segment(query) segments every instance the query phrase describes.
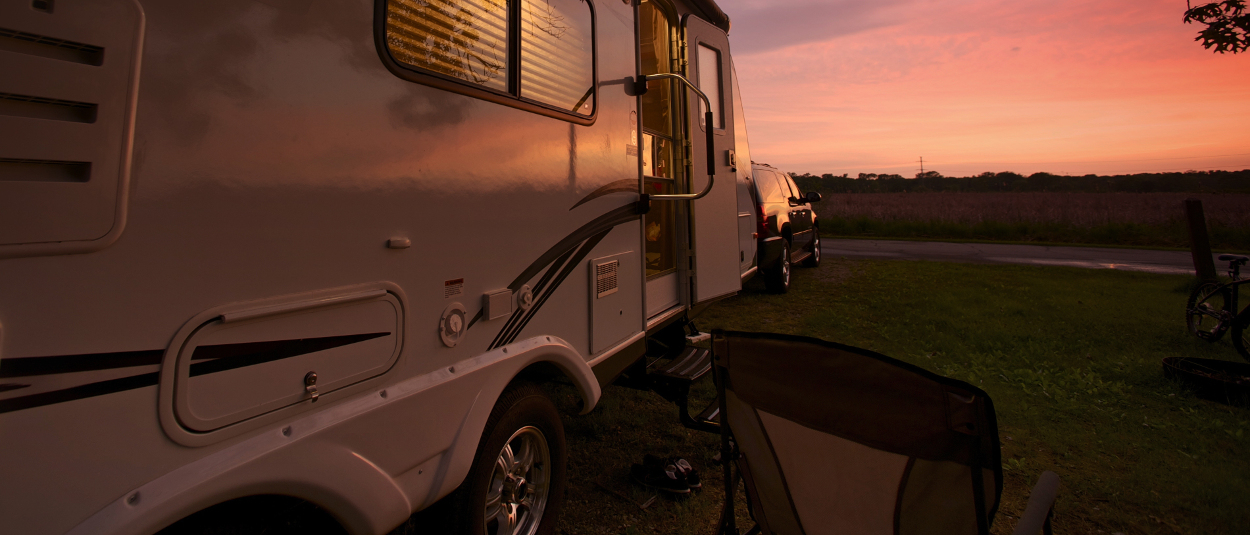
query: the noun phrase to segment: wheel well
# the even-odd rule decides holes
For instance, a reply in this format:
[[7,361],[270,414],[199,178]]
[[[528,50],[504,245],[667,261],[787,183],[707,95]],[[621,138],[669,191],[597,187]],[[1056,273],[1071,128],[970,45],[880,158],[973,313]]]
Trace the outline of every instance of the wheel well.
[[529,365],[518,373],[516,377],[512,380],[509,386],[522,381],[534,382],[540,384],[550,382],[561,382],[564,380],[572,381],[558,366],[551,362],[547,361],[540,361]]
[[570,401],[558,402],[557,406],[561,413],[578,414],[585,405],[586,400],[576,393],[578,389],[575,380],[554,363],[547,361],[539,361],[531,364],[519,372],[505,388],[505,391],[520,383],[529,382],[543,386],[553,398],[557,397],[552,389],[546,388],[554,385],[569,386],[573,388],[574,394]]
[[199,535],[220,534],[241,535],[273,533],[299,533],[303,535],[346,535],[346,530],[329,512],[313,503],[299,498],[281,495],[257,495],[234,499],[211,506],[184,518],[159,531],[157,535]]
[[782,227],[781,232],[781,236],[789,243],[793,243],[791,226],[787,223]]

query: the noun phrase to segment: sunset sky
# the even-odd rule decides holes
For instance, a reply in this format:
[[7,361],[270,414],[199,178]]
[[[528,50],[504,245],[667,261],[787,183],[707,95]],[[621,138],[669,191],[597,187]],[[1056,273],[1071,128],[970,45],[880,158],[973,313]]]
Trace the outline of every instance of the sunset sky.
[[923,155],[926,168],[952,177],[989,171],[1048,172],[1071,175],[1250,168],[1250,53],[1216,55],[1193,40],[1201,26],[1183,24],[1184,0],[717,0],[732,21],[730,39],[743,96],[753,159],[799,173],[894,173],[914,177]]

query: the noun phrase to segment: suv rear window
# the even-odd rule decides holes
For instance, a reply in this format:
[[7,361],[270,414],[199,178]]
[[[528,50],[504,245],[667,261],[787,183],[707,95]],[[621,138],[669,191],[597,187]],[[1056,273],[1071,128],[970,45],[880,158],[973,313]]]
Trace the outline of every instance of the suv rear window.
[[776,203],[779,202],[786,202],[789,195],[788,187],[779,182],[779,178],[775,172],[761,169],[754,172],[760,195],[762,202]]

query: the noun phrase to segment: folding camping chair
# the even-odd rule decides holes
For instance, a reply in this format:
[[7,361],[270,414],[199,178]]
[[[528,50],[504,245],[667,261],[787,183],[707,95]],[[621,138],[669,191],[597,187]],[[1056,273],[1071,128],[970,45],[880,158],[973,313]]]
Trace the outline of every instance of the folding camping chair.
[[[992,402],[983,390],[867,350],[810,338],[770,334],[714,331],[711,339],[721,417],[722,456],[724,468],[726,502],[720,525],[722,535],[738,535],[732,502],[739,475],[733,474],[733,464],[746,484],[749,509],[756,524],[748,533],[781,534],[987,534],[999,504],[1002,486],[1000,448]],[[1057,475],[1047,471],[1032,494],[1016,535],[1050,534],[1050,515],[1058,483]]]

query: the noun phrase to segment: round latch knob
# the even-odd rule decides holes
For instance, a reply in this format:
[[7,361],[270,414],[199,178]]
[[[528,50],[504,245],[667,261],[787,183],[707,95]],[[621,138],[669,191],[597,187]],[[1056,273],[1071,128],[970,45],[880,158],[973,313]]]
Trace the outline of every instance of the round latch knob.
[[534,297],[532,289],[529,285],[522,285],[517,292],[517,307],[523,311],[527,311],[534,305]]
[[449,304],[440,317],[439,333],[441,341],[448,347],[455,347],[458,343],[467,328],[466,309],[459,302]]

